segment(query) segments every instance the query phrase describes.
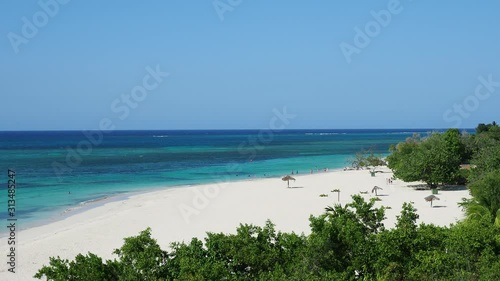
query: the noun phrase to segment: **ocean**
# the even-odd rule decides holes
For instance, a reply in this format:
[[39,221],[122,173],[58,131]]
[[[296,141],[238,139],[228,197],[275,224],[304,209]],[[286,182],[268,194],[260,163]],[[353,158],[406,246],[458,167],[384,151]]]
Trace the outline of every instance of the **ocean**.
[[234,181],[270,177],[278,177],[295,172],[301,174],[324,169],[338,169],[348,166],[348,160],[362,149],[370,149],[382,156],[388,155],[389,146],[404,140],[414,133],[427,134],[431,129],[404,130],[285,130],[281,131],[245,130],[150,131],[114,131],[110,132],[54,131],[36,131],[0,132],[0,185],[1,189],[0,202],[2,209],[0,219],[5,221],[8,217],[7,207],[8,201],[8,169],[15,171],[16,184],[15,203],[15,214],[21,229],[59,219],[75,210],[97,204],[104,198],[117,198],[134,192],[178,186],[185,186],[229,180]]

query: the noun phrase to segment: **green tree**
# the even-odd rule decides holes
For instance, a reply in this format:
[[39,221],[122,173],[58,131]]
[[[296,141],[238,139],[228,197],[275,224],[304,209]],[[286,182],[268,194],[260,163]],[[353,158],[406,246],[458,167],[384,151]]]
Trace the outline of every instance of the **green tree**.
[[493,123],[488,124],[480,123],[476,128],[476,134],[480,134],[486,132],[494,131],[499,127],[495,121],[491,122]]
[[316,274],[320,274],[325,271],[340,274],[336,279],[354,279],[357,272],[359,277],[374,275],[373,260],[376,256],[374,244],[375,234],[383,230],[384,208],[374,208],[375,201],[371,199],[368,203],[360,195],[353,195],[352,202],[342,206],[337,204],[332,207],[326,208],[326,213],[318,217],[311,216],[310,223],[312,232],[308,238],[308,254],[307,258],[310,270]]
[[465,149],[460,140],[460,133],[455,129],[449,129],[445,134],[435,133],[422,140],[413,138],[397,145],[392,151],[391,155],[387,157],[388,165],[393,171],[395,176],[405,181],[425,181],[431,188],[435,188],[441,184],[448,184],[455,183],[458,179],[460,175],[459,170],[462,157]]
[[480,151],[489,149],[497,145],[498,141],[492,138],[487,134],[462,134],[462,142],[464,146],[464,151],[465,149],[463,163],[470,163],[473,157],[475,157]]
[[349,159],[348,162],[350,163],[351,167],[356,169],[357,170],[367,167],[368,164],[366,158],[366,154],[364,150],[363,150],[356,153],[353,158]]
[[490,210],[487,206],[483,205],[473,198],[474,199],[464,200],[460,205],[464,207],[466,214],[468,220],[485,220],[493,222],[494,225],[500,229],[500,209],[496,211],[493,215]]
[[480,123],[476,128],[476,134],[481,134],[479,133],[487,132],[489,128],[486,124],[482,123]]
[[374,153],[372,148],[367,150],[363,149],[355,154],[354,158],[349,159],[348,161],[352,167],[356,169],[367,168],[372,167],[372,170],[376,168],[374,167],[386,165],[385,161],[379,156]]
[[405,280],[408,274],[410,265],[412,264],[413,254],[417,249],[415,247],[415,243],[417,236],[417,229],[416,221],[419,217],[414,207],[410,204],[404,203],[402,208],[401,215],[397,217],[396,227],[390,230],[386,230],[380,233],[377,237],[376,249],[377,253],[376,265],[375,266],[379,272],[378,275],[378,279],[387,280]]
[[125,237],[123,246],[119,249],[117,249],[113,252],[120,258],[122,274],[128,278],[126,279],[137,280],[141,279],[154,280],[160,280],[167,275],[167,263],[169,258],[167,252],[162,250],[155,240],[151,236],[151,229],[147,228],[137,236],[126,238]]
[[151,238],[150,228],[140,232],[138,236],[126,238],[123,247],[114,251],[119,257],[119,261],[108,261],[104,264],[101,258],[91,253],[86,256],[79,254],[74,261],[63,260],[59,258],[51,258],[49,265],[41,268],[34,277],[40,279],[44,276],[49,280],[59,281],[60,280],[109,280],[163,280],[167,275],[167,264],[168,257],[166,252],[162,251],[154,239]]
[[98,281],[119,280],[119,276],[121,275],[119,263],[108,261],[107,263],[103,263],[102,259],[94,254],[88,252],[88,255],[77,254],[74,261],[64,260],[59,257],[55,258],[50,258],[50,262],[48,266],[43,266],[33,277],[40,279],[44,276],[50,281],[79,281],[94,280]]
[[471,161],[472,167],[471,173],[469,179],[472,182],[479,179],[486,173],[496,171],[500,171],[500,143],[496,143],[496,144],[480,149],[473,157]]
[[443,134],[432,134],[426,141],[422,142],[418,151],[417,155],[419,155],[418,159],[422,164],[422,169],[421,180],[425,182],[433,188],[440,184],[450,184],[455,183],[459,175],[459,171],[461,162],[461,149],[457,143],[460,142],[459,137],[453,133],[449,134],[450,130]]
[[411,138],[407,138],[405,142],[401,142],[395,146],[391,146],[390,150],[391,154],[387,158],[388,163],[388,167],[394,171],[395,176],[406,181],[417,181],[421,179],[421,172],[420,163],[415,157],[418,153],[417,151],[421,142],[420,135],[416,134]]
[[474,199],[479,205],[484,206],[488,210],[492,220],[496,219],[498,212],[500,208],[500,173],[497,171],[490,171],[482,176],[482,177],[468,186]]
[[445,143],[446,150],[452,155],[459,155],[461,162],[461,160],[466,158],[466,149],[464,144],[462,140],[462,136],[459,130],[457,129],[448,129],[443,135],[443,140]]
[[496,140],[499,141],[500,139],[500,127],[494,120],[492,123],[488,124],[484,124],[482,123],[477,126],[476,130],[476,134],[484,134],[491,138]]

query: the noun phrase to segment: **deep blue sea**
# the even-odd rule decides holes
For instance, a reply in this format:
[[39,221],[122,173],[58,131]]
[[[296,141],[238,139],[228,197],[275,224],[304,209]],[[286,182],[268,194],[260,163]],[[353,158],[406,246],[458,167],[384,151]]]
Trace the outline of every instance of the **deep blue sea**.
[[276,177],[296,171],[307,174],[312,170],[327,168],[333,169],[347,166],[347,160],[361,149],[371,149],[381,155],[386,155],[390,145],[402,141],[416,132],[425,135],[430,129],[404,130],[288,130],[277,132],[253,130],[161,131],[129,131],[97,132],[67,131],[0,132],[0,201],[2,208],[0,219],[7,219],[7,172],[9,168],[16,172],[16,215],[22,228],[42,221],[58,219],[65,210],[103,198],[154,188],[190,185],[229,180],[245,180],[251,178]]

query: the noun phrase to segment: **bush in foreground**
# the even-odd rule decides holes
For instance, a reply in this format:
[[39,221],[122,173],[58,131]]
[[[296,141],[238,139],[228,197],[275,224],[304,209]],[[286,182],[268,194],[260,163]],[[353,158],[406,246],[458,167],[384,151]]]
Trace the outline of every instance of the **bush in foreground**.
[[382,223],[385,208],[374,208],[374,200],[367,202],[359,195],[355,195],[352,202],[344,206],[336,205],[327,208],[323,215],[310,218],[311,234],[306,236],[276,231],[273,224],[267,221],[266,226],[240,225],[235,234],[208,233],[204,241],[194,238],[188,243],[173,243],[169,252],[162,250],[151,236],[150,228],[141,232],[138,236],[126,238],[123,246],[114,252],[119,256],[116,260],[104,261],[94,254],[78,255],[73,262],[51,257],[50,264],[39,270],[35,277],[40,278],[44,276],[49,280],[451,280],[500,280],[500,231],[488,217],[477,216],[449,227],[441,227],[416,223],[418,216],[411,204],[404,204],[395,228],[386,230]]

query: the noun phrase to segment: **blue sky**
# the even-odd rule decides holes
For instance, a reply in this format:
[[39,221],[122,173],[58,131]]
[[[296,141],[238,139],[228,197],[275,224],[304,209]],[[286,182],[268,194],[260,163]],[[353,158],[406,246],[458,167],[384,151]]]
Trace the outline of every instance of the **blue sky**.
[[[432,1],[428,0],[354,1],[227,0],[213,1],[67,1],[43,0],[39,1],[0,1],[0,91],[1,95],[0,130],[33,130],[98,129],[102,119],[110,120],[116,129],[237,129],[268,128],[275,109],[295,115],[286,128],[420,128],[474,127],[479,122],[499,121],[500,89],[500,38],[498,34],[500,1]],[[143,81],[149,74],[147,67],[170,73],[159,80],[149,79],[154,86],[131,105],[122,101],[122,96],[144,88]],[[357,49],[347,59],[340,47],[342,43]],[[356,45],[355,36],[367,37],[370,42]],[[30,24],[37,28],[36,32],[25,32]],[[49,3],[47,12],[39,3]],[[372,12],[391,17],[374,17]]]

